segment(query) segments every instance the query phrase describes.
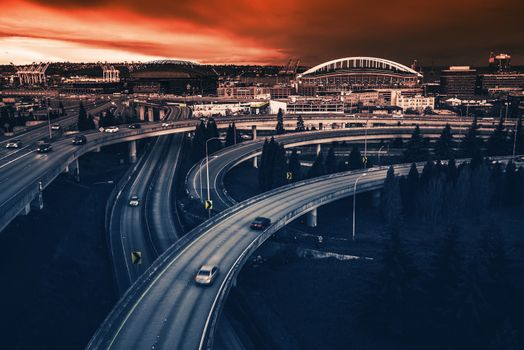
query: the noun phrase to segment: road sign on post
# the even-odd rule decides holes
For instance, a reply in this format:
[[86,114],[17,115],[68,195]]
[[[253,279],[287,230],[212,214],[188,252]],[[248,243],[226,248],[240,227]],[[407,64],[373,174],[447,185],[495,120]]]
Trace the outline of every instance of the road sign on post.
[[286,178],[289,182],[290,179],[291,181],[293,177],[293,173],[288,171],[287,173],[286,171]]
[[211,210],[213,207],[213,205],[212,200],[206,200],[204,204],[205,209],[207,210]]
[[363,156],[362,159],[364,166],[365,169],[367,166],[368,159],[367,156]]
[[132,264],[137,265],[142,263],[142,255],[141,251],[133,251],[132,250],[131,255]]

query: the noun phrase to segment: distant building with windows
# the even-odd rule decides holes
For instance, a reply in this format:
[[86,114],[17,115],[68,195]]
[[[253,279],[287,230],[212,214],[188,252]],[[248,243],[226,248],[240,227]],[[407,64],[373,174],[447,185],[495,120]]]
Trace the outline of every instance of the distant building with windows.
[[410,96],[405,96],[400,92],[392,91],[391,101],[391,105],[399,107],[404,111],[410,109],[420,112],[424,111],[428,107],[434,110],[435,102],[435,97],[428,97],[420,95]]
[[467,66],[451,66],[450,68],[441,72],[440,82],[441,94],[451,97],[463,97],[472,96],[476,93],[477,71]]

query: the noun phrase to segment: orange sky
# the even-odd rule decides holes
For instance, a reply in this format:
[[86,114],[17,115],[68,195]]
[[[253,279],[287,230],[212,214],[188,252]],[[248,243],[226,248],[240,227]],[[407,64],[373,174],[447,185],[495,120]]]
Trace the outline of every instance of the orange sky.
[[45,0],[24,1],[0,0],[0,63],[26,63],[36,61],[126,61],[165,58],[191,59],[202,63],[282,63],[291,57],[301,58],[304,64],[312,65],[337,57],[364,55],[383,57],[408,64],[415,58],[424,64],[485,64],[490,50],[512,53],[514,64],[524,64],[524,1],[518,0],[387,0],[265,0],[148,0],[93,0],[89,1]]

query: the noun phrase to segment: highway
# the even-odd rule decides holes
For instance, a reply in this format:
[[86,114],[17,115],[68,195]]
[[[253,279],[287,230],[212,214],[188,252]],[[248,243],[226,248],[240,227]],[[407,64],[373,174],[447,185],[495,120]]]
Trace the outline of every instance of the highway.
[[[48,186],[70,164],[83,154],[111,144],[136,140],[144,138],[193,131],[200,121],[192,119],[192,120],[173,122],[172,126],[165,128],[161,126],[161,122],[155,122],[143,123],[141,129],[127,129],[124,125],[118,133],[102,133],[95,131],[84,132],[88,141],[86,145],[80,146],[72,145],[71,141],[73,136],[69,135],[53,142],[53,151],[47,154],[38,154],[32,150],[7,161],[0,165],[0,184],[5,190],[0,193],[0,231],[23,210],[27,210],[28,204],[41,194],[42,189]],[[216,121],[219,128],[226,128],[233,120],[238,127],[250,128],[254,125],[261,128],[275,129],[275,116],[246,116],[244,117],[231,117],[217,118]],[[317,119],[309,121],[317,123],[335,120],[339,122],[352,120],[342,116],[316,116]],[[390,118],[383,122],[396,122]],[[404,126],[406,130],[413,127]]]
[[[168,249],[131,287],[106,319],[89,344],[87,349],[207,349],[211,347],[217,320],[228,293],[245,261],[263,242],[275,232],[298,217],[319,206],[353,195],[353,184],[365,170],[330,175],[291,184],[254,197],[231,207],[208,220],[193,230]],[[361,179],[356,189],[356,193],[377,189],[382,186],[387,172],[387,166],[367,171],[367,175]],[[212,286],[200,287],[194,283],[194,275],[203,264],[216,264],[221,270]],[[250,230],[249,224],[257,216],[271,217],[272,225],[263,232]],[[403,164],[395,166],[396,175],[408,174],[411,164]]]
[[[47,122],[29,128],[25,131],[0,141],[0,167],[8,162],[15,161],[24,157],[36,151],[36,142],[40,140],[49,138],[49,126]],[[51,124],[59,124],[62,130],[51,130],[52,137],[57,138],[61,136],[64,131],[78,122],[78,106],[67,110],[68,114],[66,116],[53,120]],[[102,102],[97,105],[96,103],[86,105],[85,108],[87,113],[96,114],[113,106],[110,102]],[[22,140],[22,148],[8,149],[6,148],[6,144],[13,140]]]
[[[140,160],[136,166],[131,178],[124,187],[120,189],[110,210],[110,221],[108,227],[109,240],[115,278],[119,294],[122,295],[137,277],[164,251],[179,237],[176,227],[172,205],[173,200],[171,191],[184,135],[180,134],[162,136],[156,139],[153,146]],[[187,119],[189,108],[170,107],[165,118],[170,120]],[[133,264],[131,257],[131,251],[139,251],[142,255],[141,264]],[[128,206],[129,198],[134,195],[138,196],[141,204],[137,207]]]
[[[262,151],[262,147],[265,140],[259,139],[240,143],[217,152],[209,156],[209,171],[210,197],[213,202],[213,210],[219,212],[237,203],[228,194],[224,186],[224,178],[228,171],[242,162],[260,155]],[[362,142],[366,139],[370,141],[385,140],[401,137],[405,139],[411,137],[412,127],[378,127],[368,129],[366,134],[366,130],[362,128],[329,130],[313,132],[293,133],[275,136],[275,140],[288,148],[312,144],[324,144],[336,141]],[[193,167],[186,178],[186,188],[191,198],[203,199],[207,198],[207,172],[205,158]],[[421,127],[421,131],[424,137],[436,138],[440,136],[441,128],[431,128]],[[461,135],[453,135],[457,138]]]

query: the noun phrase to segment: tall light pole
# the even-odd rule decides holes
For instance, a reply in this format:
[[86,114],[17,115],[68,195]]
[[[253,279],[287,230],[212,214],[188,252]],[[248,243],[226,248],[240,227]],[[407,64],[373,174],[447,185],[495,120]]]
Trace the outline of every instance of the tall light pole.
[[208,152],[208,142],[215,139],[220,139],[220,137],[212,137],[206,141],[206,167],[207,193],[207,198],[208,202],[210,199],[210,195],[209,178],[209,164],[208,159],[209,161]]
[[505,102],[506,108],[504,123],[504,127],[506,128],[506,126],[508,115],[509,102]]
[[384,145],[380,147],[378,151],[378,166],[380,166],[380,157],[381,151],[384,147]]
[[368,175],[366,174],[368,173],[363,173],[356,179],[354,184],[353,199],[353,217],[352,228],[353,226],[352,238],[353,242],[355,240],[356,226],[356,190],[357,184],[361,177]]
[[205,159],[204,157],[200,162],[199,169],[199,177],[200,193],[200,199],[202,199],[202,187],[203,189],[202,182],[202,166]]
[[49,138],[51,142],[52,136],[52,132],[50,120],[50,109],[51,109],[50,105],[49,98],[46,99],[47,105],[47,112],[48,124]]
[[515,121],[514,139],[513,146],[513,151],[512,156],[513,160],[515,159],[516,151],[516,145],[518,129],[518,117]]

